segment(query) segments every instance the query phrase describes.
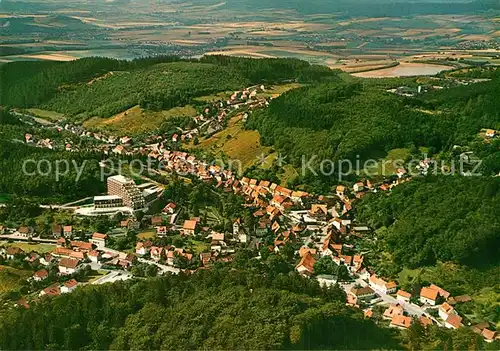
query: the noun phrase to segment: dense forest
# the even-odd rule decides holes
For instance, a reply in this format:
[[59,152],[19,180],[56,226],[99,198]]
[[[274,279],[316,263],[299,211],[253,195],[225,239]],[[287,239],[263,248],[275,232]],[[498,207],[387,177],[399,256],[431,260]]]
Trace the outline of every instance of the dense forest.
[[257,60],[212,56],[194,60],[184,60],[174,57],[161,57],[124,61],[105,58],[87,58],[65,63],[51,63],[15,62],[0,66],[0,76],[2,80],[1,104],[10,107],[39,107],[60,112],[81,121],[92,116],[108,117],[138,104],[147,109],[157,110],[186,105],[192,98],[221,91],[241,89],[251,84],[291,80],[305,82],[321,80],[336,76],[336,72],[320,66],[312,66],[306,62],[294,59],[269,59]]
[[[281,152],[289,156],[292,163],[300,164],[302,155],[309,157],[316,154],[319,160],[326,159],[353,159],[358,156],[362,159],[382,156],[391,149],[413,146],[428,147],[435,151],[449,151],[453,145],[465,145],[474,140],[482,128],[500,128],[500,79],[494,79],[489,82],[425,93],[414,98],[402,97],[386,92],[387,82],[355,81],[346,82],[340,79],[335,82],[307,86],[287,92],[271,102],[268,109],[255,113],[249,121],[247,127],[259,130],[264,145],[272,145]],[[493,164],[499,156],[497,146],[489,147],[482,145],[478,145],[484,156],[492,159],[487,171],[495,171]]]
[[292,157],[295,162],[299,162],[302,155],[317,155],[320,159],[327,158],[333,159],[354,158],[357,154],[364,158],[377,155],[373,151],[380,153],[398,147],[403,147],[410,143],[420,146],[433,146],[438,149],[447,145],[454,129],[453,119],[449,115],[437,116],[429,115],[415,109],[406,107],[405,101],[396,95],[388,93],[379,88],[358,83],[339,82],[303,87],[286,93],[273,101],[268,109],[256,113],[249,123],[249,127],[260,131],[264,145],[273,145],[279,150]]
[[433,264],[437,261],[453,261],[473,267],[481,267],[499,264],[500,254],[500,178],[440,176],[416,179],[395,188],[388,196],[382,193],[366,195],[357,207],[358,220],[377,228],[388,227],[383,239],[397,264],[413,268]]
[[[17,197],[28,196],[32,198],[38,198],[43,202],[60,202],[99,194],[105,190],[105,184],[100,178],[100,168],[98,163],[102,156],[88,153],[71,153],[27,146],[23,144],[0,139],[0,194],[10,194]],[[56,181],[56,168],[59,160],[61,176]],[[68,162],[67,173],[65,167],[64,160]],[[81,171],[80,177],[77,171]]]
[[342,349],[399,348],[391,331],[377,327],[373,322],[365,319],[360,311],[345,306],[345,296],[339,288],[321,289],[317,282],[301,278],[296,275],[272,274],[272,270],[267,274],[218,267],[210,271],[203,271],[189,277],[183,275],[86,287],[60,297],[43,299],[27,310],[17,309],[4,314],[0,320],[0,348],[5,349],[243,349],[302,349],[319,348]]

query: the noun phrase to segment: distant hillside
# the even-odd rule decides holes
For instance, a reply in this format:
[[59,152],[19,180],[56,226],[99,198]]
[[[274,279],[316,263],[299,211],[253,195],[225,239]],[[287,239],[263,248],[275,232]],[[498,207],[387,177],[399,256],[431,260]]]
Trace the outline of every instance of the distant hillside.
[[64,63],[48,63],[16,62],[0,66],[0,76],[2,80],[1,97],[2,105],[13,107],[38,107],[63,113],[78,120],[84,120],[93,116],[108,117],[139,104],[144,108],[154,110],[168,109],[177,106],[183,106],[195,97],[223,91],[241,89],[251,84],[279,82],[288,80],[306,82],[319,81],[335,77],[337,73],[321,66],[313,66],[306,62],[294,59],[248,59],[211,56],[197,60],[183,60],[173,57],[163,57],[130,61],[123,61],[101,58],[90,58]]
[[309,157],[317,154],[319,161],[326,158],[335,160],[347,158],[354,160],[358,154],[361,159],[376,158],[395,148],[403,148],[409,145],[431,147],[436,151],[447,151],[455,144],[465,145],[475,139],[481,128],[498,128],[500,124],[500,105],[498,97],[500,93],[500,78],[489,82],[481,83],[424,94],[416,98],[406,98],[385,91],[383,87],[376,85],[383,82],[362,81],[355,83],[338,82],[308,86],[288,92],[271,102],[269,108],[253,115],[249,121],[248,127],[259,130],[264,145],[272,146],[289,157],[288,159],[297,165],[301,164],[302,155]]
[[[392,17],[411,16],[429,14],[462,14],[480,12],[491,10],[500,10],[500,3],[495,0],[479,0],[475,1],[455,0],[417,0],[413,1],[395,0],[379,0],[371,1],[363,0],[359,1],[341,0],[337,1],[323,0],[312,1],[300,0],[228,0],[223,3],[226,4],[220,8],[246,10],[259,9],[294,10],[304,14],[333,13],[351,16],[384,17],[388,16]],[[202,0],[196,4],[199,5],[204,4],[209,5],[214,5],[221,2],[217,0]]]

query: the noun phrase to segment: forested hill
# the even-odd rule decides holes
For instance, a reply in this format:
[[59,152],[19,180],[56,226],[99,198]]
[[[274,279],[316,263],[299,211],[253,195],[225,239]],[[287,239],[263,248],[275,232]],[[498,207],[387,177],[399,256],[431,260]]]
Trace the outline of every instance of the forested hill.
[[302,156],[318,155],[319,159],[327,158],[332,159],[353,158],[358,155],[362,158],[376,157],[394,148],[406,147],[410,145],[432,147],[437,151],[447,150],[455,144],[465,143],[474,139],[482,128],[498,128],[500,124],[500,79],[496,78],[491,81],[467,86],[447,89],[440,92],[429,92],[417,98],[405,98],[385,91],[383,87],[371,82],[335,82],[313,85],[290,91],[272,101],[268,109],[257,113],[250,119],[248,127],[259,130],[264,144],[273,146],[290,157],[295,162],[300,162]]
[[388,195],[380,193],[366,195],[357,207],[357,219],[376,228],[384,226],[388,228],[384,238],[388,248],[397,263],[412,268],[433,264],[437,261],[452,261],[474,267],[496,265],[500,264],[500,182],[500,178],[440,176],[415,179],[397,187]]
[[265,59],[257,60],[216,56],[212,56],[194,60],[184,60],[173,57],[162,57],[125,61],[103,58],[88,58],[70,62],[60,63],[30,62],[14,62],[0,66],[0,77],[2,81],[1,105],[11,107],[39,107],[60,112],[83,120],[91,116],[108,117],[138,104],[144,108],[158,110],[186,104],[194,97],[229,90],[241,89],[251,84],[272,83],[290,80],[304,82],[308,82],[334,79],[338,73],[325,67],[311,65],[307,62],[294,59]]
[[215,268],[210,271],[202,271],[193,276],[173,276],[137,281],[130,281],[80,288],[73,292],[56,298],[43,299],[26,310],[22,308],[0,314],[0,348],[12,350],[23,349],[131,349],[138,350],[161,349],[401,349],[393,337],[393,330],[379,328],[370,320],[364,319],[361,311],[345,306],[345,295],[341,289],[322,290],[316,281],[302,278],[294,274],[267,274],[223,268]]

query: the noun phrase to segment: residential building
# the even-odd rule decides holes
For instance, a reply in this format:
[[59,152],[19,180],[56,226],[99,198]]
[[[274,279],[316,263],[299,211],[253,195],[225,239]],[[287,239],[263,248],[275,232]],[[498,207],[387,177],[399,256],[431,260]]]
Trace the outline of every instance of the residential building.
[[398,290],[396,295],[396,299],[399,301],[408,303],[409,301],[410,303],[411,294],[403,290]]
[[6,258],[9,260],[16,258],[16,257],[21,255],[25,252],[21,249],[17,247],[8,247],[6,251]]
[[153,244],[149,241],[145,241],[147,242],[137,242],[136,247],[136,254],[143,256],[149,253],[152,245]]
[[55,283],[50,286],[42,290],[39,294],[40,298],[42,296],[59,296],[61,292],[60,288],[59,283]]
[[69,281],[64,282],[60,288],[60,292],[63,293],[70,293],[78,286],[78,282],[74,279],[67,280]]
[[72,228],[73,229],[71,225],[65,225],[63,229],[63,233],[64,237],[69,238],[67,237],[71,237],[73,233],[73,232]]
[[70,244],[72,248],[76,251],[85,252],[91,251],[92,249],[92,243],[90,242],[75,241],[71,241]]
[[107,179],[108,195],[114,195],[118,196],[123,199],[123,203],[124,205],[133,209],[139,209],[144,207],[145,201],[143,195],[141,191],[136,185],[133,180],[120,175],[110,177]]
[[155,261],[159,261],[161,258],[163,252],[163,248],[162,247],[152,246],[150,249],[151,260],[152,259]]
[[156,232],[158,236],[166,236],[168,232],[168,227],[166,226],[157,226],[156,228]]
[[298,264],[297,263],[296,269],[299,274],[307,276],[311,276],[314,272],[314,264],[316,263],[316,259],[309,253],[308,253],[303,256]]
[[79,261],[75,259],[69,258],[62,258],[59,262],[58,266],[60,274],[63,275],[71,274],[75,273],[79,270],[81,266]]
[[87,255],[90,260],[95,263],[98,263],[100,258],[100,252],[95,250],[89,251]]
[[432,284],[428,287],[437,291],[439,295],[445,299],[448,299],[450,297],[450,293],[438,286],[434,284]]
[[198,222],[195,220],[186,220],[184,223],[183,227],[183,231],[184,235],[193,235],[196,233]]
[[390,327],[395,327],[401,329],[406,329],[410,327],[411,325],[411,318],[403,315],[397,315],[393,317],[390,324]]
[[428,287],[422,287],[421,291],[420,292],[420,301],[425,304],[428,304],[433,306],[437,303],[436,302],[438,295],[438,291],[430,288]]
[[97,233],[98,232],[94,233],[91,239],[90,240],[91,243],[96,246],[98,250],[104,250],[106,246],[106,239],[109,237],[105,234]]
[[445,302],[438,307],[438,311],[440,318],[446,321],[448,318],[450,314],[456,314],[456,313],[453,307],[446,302]]
[[51,227],[53,237],[55,238],[59,238],[62,234],[63,229],[61,225],[54,223]]
[[490,343],[494,341],[496,339],[498,339],[497,334],[497,332],[489,330],[489,329],[486,328],[482,330],[481,334],[486,342]]
[[32,277],[34,281],[41,281],[47,279],[49,275],[48,271],[44,269],[43,269],[34,273]]
[[365,287],[361,287],[357,288],[353,287],[349,292],[349,294],[355,297],[357,302],[358,299],[359,300],[370,300],[374,298],[375,297],[375,293],[373,289],[367,286]]
[[429,318],[423,315],[419,317],[419,321],[420,323],[423,327],[427,327],[428,325],[432,325],[433,323],[432,319]]
[[392,320],[394,316],[401,315],[403,315],[404,309],[398,304],[392,304],[384,311],[383,316],[384,319]]
[[34,231],[33,227],[23,226],[22,226],[18,228],[17,233],[20,236],[28,238],[32,237],[34,233]]
[[462,318],[458,315],[453,313],[448,316],[448,317],[445,321],[445,327],[451,329],[458,329],[461,325]]
[[370,276],[369,283],[370,287],[371,287],[376,290],[380,291],[385,294],[388,294],[395,293],[397,288],[397,284],[393,281],[387,282],[373,274],[374,275]]

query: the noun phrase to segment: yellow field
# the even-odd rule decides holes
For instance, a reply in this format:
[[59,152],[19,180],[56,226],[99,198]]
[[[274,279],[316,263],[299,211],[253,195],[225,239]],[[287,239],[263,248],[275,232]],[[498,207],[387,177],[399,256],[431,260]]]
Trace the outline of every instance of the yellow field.
[[141,240],[151,240],[156,238],[157,236],[155,232],[151,231],[145,231],[147,232],[142,232],[138,234],[137,233],[137,238]]
[[269,154],[271,148],[260,145],[260,135],[257,131],[247,130],[243,129],[242,117],[241,114],[230,120],[227,128],[215,134],[209,138],[202,140],[196,148],[204,149],[218,155],[222,153],[232,160],[235,167],[238,161],[241,162],[242,171],[257,162],[260,156]]
[[259,96],[268,97],[272,97],[274,98],[290,90],[298,88],[302,86],[301,84],[297,83],[291,83],[287,84],[279,85],[269,87],[265,87],[266,89],[263,93],[259,94]]
[[123,135],[127,134],[131,135],[153,130],[161,126],[162,122],[171,117],[184,116],[192,116],[196,115],[196,111],[193,106],[188,105],[183,107],[177,107],[167,110],[157,112],[145,111],[138,106],[135,106],[124,112],[115,115],[109,118],[104,118],[94,117],[83,123],[86,128],[92,128],[104,130],[110,132],[115,132]]

